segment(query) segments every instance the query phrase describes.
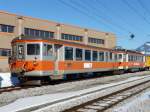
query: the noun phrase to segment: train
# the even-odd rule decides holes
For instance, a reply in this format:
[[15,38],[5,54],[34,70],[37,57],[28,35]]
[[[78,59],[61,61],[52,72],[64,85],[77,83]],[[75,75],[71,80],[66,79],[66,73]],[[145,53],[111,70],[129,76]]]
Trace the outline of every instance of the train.
[[38,37],[32,37],[25,36],[21,37],[17,37],[13,39],[11,43],[12,49],[12,54],[9,59],[9,62],[10,70],[12,74],[16,74],[21,83],[26,83],[30,82],[32,84],[41,84],[45,82],[49,82],[53,80],[66,79],[81,77],[85,76],[91,73],[112,72],[112,73],[117,72],[133,71],[137,71],[144,70],[150,68],[147,66],[145,66],[145,57],[142,53],[130,50],[122,49],[111,49],[99,47],[73,42],[55,39],[44,38]]

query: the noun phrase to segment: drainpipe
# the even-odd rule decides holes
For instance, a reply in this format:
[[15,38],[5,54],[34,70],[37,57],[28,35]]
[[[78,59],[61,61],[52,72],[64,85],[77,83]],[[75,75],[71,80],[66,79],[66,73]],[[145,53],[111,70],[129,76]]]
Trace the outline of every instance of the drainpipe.
[[84,44],[86,44],[87,46],[88,42],[88,29],[84,29],[85,34],[84,35],[84,39],[83,37]]
[[21,16],[17,18],[18,20],[18,30],[17,33],[18,31],[17,35],[19,36],[19,39],[21,39],[21,35],[23,35],[24,34],[23,29],[23,17]]
[[61,30],[60,32],[61,28],[61,25],[59,24],[57,24],[56,27],[57,28],[56,39],[60,40],[61,38]]

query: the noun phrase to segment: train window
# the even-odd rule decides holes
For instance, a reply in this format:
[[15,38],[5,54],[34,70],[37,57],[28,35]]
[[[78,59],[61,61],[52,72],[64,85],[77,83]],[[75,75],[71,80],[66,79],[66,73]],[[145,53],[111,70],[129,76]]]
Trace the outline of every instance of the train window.
[[131,61],[133,61],[133,56],[131,54]]
[[53,52],[53,50],[52,45],[47,45],[47,54],[48,56],[52,56]]
[[40,44],[27,44],[27,55],[39,55],[40,53]]
[[98,55],[97,51],[93,51],[93,61],[98,61]]
[[65,60],[73,60],[73,48],[71,47],[65,47]]
[[122,54],[119,54],[119,59],[122,59]]
[[76,48],[76,60],[82,60],[83,56],[82,55],[82,51],[83,53],[82,49]]
[[99,52],[99,61],[104,61],[104,52]]
[[129,57],[129,61],[132,61],[131,56],[130,54]]
[[44,56],[52,56],[53,52],[53,50],[52,45],[50,45],[44,44],[44,52],[43,50]]
[[108,52],[106,52],[106,61],[108,61]]
[[126,59],[126,54],[123,54],[123,60],[125,63]]
[[89,50],[85,50],[85,60],[87,61],[91,61],[91,51]]
[[111,54],[109,56],[111,61],[112,59],[112,54],[113,56],[112,52],[108,53]]
[[115,60],[117,60],[117,54],[115,54],[114,57]]

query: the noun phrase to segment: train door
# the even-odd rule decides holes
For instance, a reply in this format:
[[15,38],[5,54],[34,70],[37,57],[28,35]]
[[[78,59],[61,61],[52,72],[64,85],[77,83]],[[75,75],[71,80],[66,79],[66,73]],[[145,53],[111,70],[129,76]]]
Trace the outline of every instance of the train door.
[[123,53],[119,53],[118,56],[118,60],[119,64],[118,69],[123,69],[123,64],[122,66],[123,58]]
[[62,58],[63,55],[61,55],[63,50],[62,47],[63,45],[58,44],[54,44],[54,53],[55,57],[54,62],[55,62],[54,67],[54,73],[55,75],[59,75],[59,61],[63,59],[63,56]]
[[17,59],[25,59],[25,45],[21,43],[20,43],[18,44],[17,45],[17,52],[18,50],[17,55]]

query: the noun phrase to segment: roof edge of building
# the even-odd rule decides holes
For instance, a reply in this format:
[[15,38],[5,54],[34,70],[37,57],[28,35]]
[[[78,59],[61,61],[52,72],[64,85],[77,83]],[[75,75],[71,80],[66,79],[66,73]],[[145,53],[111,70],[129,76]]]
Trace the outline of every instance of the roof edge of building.
[[34,19],[47,22],[58,24],[63,25],[74,27],[82,29],[86,29],[92,31],[99,32],[107,34],[114,35],[115,37],[115,34],[111,32],[107,32],[101,31],[95,29],[82,27],[75,25],[73,25],[65,23],[58,22],[51,20],[53,21],[44,19],[41,18],[38,18],[30,16],[26,16],[12,13],[6,11],[0,10],[0,13],[2,13],[10,15],[18,16],[19,17],[20,16],[24,18]]

